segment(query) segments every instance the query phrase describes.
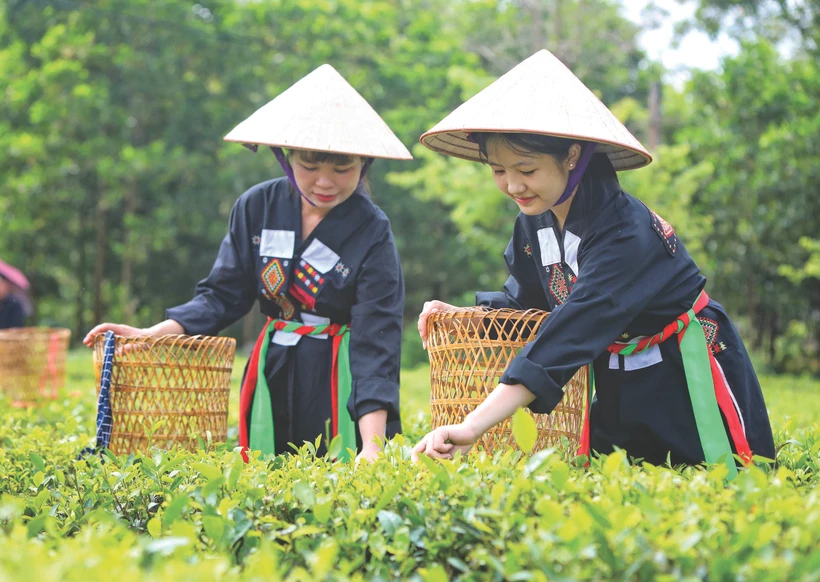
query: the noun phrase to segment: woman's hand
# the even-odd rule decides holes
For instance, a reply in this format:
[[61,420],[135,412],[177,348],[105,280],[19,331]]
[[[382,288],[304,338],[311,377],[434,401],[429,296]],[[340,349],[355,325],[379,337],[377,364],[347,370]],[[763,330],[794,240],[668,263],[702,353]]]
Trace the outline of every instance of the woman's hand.
[[157,337],[165,335],[177,335],[184,334],[185,330],[179,322],[171,319],[168,319],[149,328],[137,328],[127,325],[108,323],[103,323],[96,326],[90,330],[83,340],[83,343],[90,348],[94,346],[94,337],[100,334],[104,334],[108,331],[113,331],[116,335],[124,337],[146,336],[151,337]]
[[427,345],[428,327],[427,329],[427,320],[430,314],[441,311],[452,310],[458,309],[457,307],[437,300],[433,300],[424,303],[423,309],[419,316],[418,324],[418,328],[422,341],[423,348],[426,349]]
[[370,462],[374,461],[382,451],[381,447],[375,442],[370,442],[366,443],[363,443],[361,452],[356,456],[355,462],[358,463],[364,460]]
[[417,462],[419,455],[424,454],[430,457],[444,459],[452,459],[457,451],[466,454],[482,434],[466,419],[461,424],[444,426],[438,428],[428,433],[412,450],[412,460]]
[[83,340],[83,344],[90,348],[94,346],[94,340],[95,336],[106,333],[108,331],[113,331],[116,335],[125,337],[144,336],[151,335],[146,328],[137,328],[125,325],[109,323],[102,323],[90,330]]

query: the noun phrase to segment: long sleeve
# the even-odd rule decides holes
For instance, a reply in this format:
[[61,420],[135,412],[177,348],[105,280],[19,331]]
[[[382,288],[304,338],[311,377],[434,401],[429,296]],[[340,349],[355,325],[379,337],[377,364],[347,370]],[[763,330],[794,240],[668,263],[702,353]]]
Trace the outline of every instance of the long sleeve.
[[510,275],[501,292],[476,292],[476,305],[498,309],[506,308],[513,309],[539,309],[548,310],[549,306],[537,273],[537,268],[532,256],[532,251],[519,218],[514,229],[512,238],[505,251],[504,256]]
[[[683,263],[667,253],[664,244],[651,229],[647,210],[646,219],[634,214],[628,219],[601,221],[596,231],[582,245],[578,278],[566,302],[554,309],[537,336],[513,361],[500,380],[509,384],[524,384],[537,398],[529,407],[536,412],[551,412],[563,396],[563,387],[580,367],[590,363],[604,351],[628,326],[667,286],[676,284],[672,279],[682,275],[679,268]],[[699,276],[695,268],[689,275]]]
[[247,204],[248,198],[247,193],[239,199],[232,210],[229,223],[229,230],[222,242],[210,274],[197,284],[195,297],[186,303],[167,310],[167,318],[178,321],[189,335],[214,335],[249,312],[255,300],[254,263],[249,226],[250,217]]
[[404,283],[398,255],[392,235],[388,230],[381,241],[375,245],[362,264],[357,281],[355,303],[351,310],[350,358],[353,387],[348,409],[353,419],[357,420],[364,415],[377,410],[387,410],[387,422],[399,419],[399,377],[401,352],[402,318],[404,303]]

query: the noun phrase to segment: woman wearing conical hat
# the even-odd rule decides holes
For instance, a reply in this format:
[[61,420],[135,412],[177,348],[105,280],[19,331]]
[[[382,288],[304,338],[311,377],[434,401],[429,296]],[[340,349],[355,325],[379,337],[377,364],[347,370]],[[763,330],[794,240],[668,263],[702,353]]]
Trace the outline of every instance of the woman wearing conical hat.
[[[704,278],[670,224],[620,188],[616,172],[649,165],[652,157],[602,103],[556,57],[543,50],[518,65],[422,136],[421,143],[438,152],[487,164],[500,191],[518,204],[520,211],[504,256],[511,274],[502,292],[477,293],[477,304],[493,308],[540,309],[552,312],[537,336],[509,365],[494,392],[459,424],[437,428],[416,445],[415,452],[443,458],[468,449],[480,435],[524,405],[539,413],[550,413],[563,397],[562,388],[581,367],[592,364],[596,396],[584,423],[579,454],[625,449],[630,456],[654,463],[692,464],[728,460],[730,473],[736,470],[729,454],[737,454],[749,463],[752,454],[773,458],[775,450],[761,390],[745,347],[722,307],[706,295]],[[419,319],[419,332],[426,343],[428,314],[453,307],[436,300],[426,303]]]
[[362,181],[373,158],[411,159],[411,155],[367,102],[330,65],[323,65],[254,113],[226,136],[225,140],[244,144],[255,151],[259,145],[272,147],[287,176],[255,185],[238,199],[232,211],[229,226],[210,275],[198,284],[194,299],[167,312],[167,320],[145,331],[106,323],[91,330],[85,341],[90,346],[94,335],[110,329],[122,335],[204,334],[213,335],[245,315],[257,299],[268,320],[256,343],[244,377],[240,401],[240,446],[266,454],[292,451],[289,443],[300,445],[321,435],[340,436],[343,447],[358,450],[363,458],[373,458],[379,451],[376,437],[391,436],[400,431],[399,382],[401,328],[404,297],[403,278],[389,220],[369,198]]

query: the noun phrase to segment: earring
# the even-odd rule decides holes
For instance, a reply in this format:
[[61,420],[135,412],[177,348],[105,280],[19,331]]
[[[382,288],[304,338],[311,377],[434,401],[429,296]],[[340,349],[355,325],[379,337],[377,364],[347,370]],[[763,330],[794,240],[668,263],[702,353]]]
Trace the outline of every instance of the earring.
[[569,165],[570,169],[573,169],[574,167],[574,163],[572,163]]

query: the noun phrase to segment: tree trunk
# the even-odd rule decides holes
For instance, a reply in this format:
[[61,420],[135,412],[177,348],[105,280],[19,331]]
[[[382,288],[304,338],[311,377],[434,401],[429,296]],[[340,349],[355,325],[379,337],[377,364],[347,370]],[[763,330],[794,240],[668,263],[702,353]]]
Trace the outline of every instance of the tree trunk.
[[137,195],[135,182],[131,182],[127,188],[123,220],[123,252],[121,270],[121,278],[123,309],[123,320],[130,323],[133,322],[136,309],[136,299],[132,297],[133,275],[133,261],[132,236],[131,229],[129,225],[130,219],[134,216],[137,205]]
[[100,192],[96,207],[95,217],[96,233],[95,256],[94,293],[94,324],[101,323],[103,315],[102,284],[104,274],[106,239],[106,209],[102,194]]
[[[555,47],[561,47],[562,33],[563,24],[562,22],[560,8],[561,4],[559,0],[554,0],[552,4],[551,40]],[[544,48],[543,46],[539,48]]]
[[[87,291],[87,251],[85,237],[81,236],[80,238],[78,262],[75,266],[75,272],[77,276],[78,291],[75,300],[75,313],[74,322],[75,331],[74,336],[75,340],[84,336],[87,331],[85,319],[84,320],[85,299]],[[86,233],[87,229],[83,228],[81,232]]]
[[747,280],[747,312],[751,329],[750,331],[754,349],[760,349],[762,342],[763,332],[762,334],[756,287],[756,283],[752,274],[750,274]]
[[778,315],[776,311],[773,311],[770,316],[768,330],[769,334],[768,343],[768,359],[770,363],[774,362],[777,354],[776,351],[776,341],[779,335],[778,330]]
[[544,0],[532,0],[527,6],[529,14],[531,27],[531,44],[528,53],[532,54],[544,48],[545,44],[544,34],[546,22],[544,6]]
[[648,147],[650,152],[654,152],[660,144],[662,120],[660,92],[660,82],[654,81],[650,84],[649,93],[649,124]]

